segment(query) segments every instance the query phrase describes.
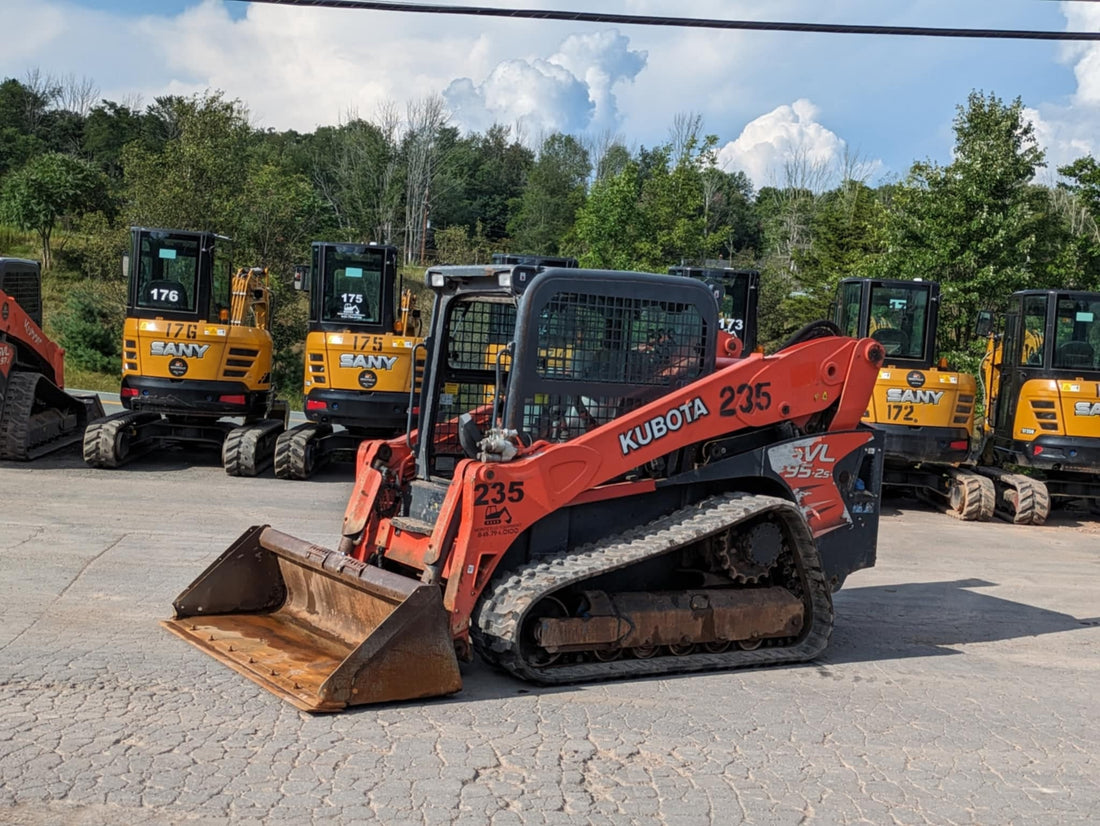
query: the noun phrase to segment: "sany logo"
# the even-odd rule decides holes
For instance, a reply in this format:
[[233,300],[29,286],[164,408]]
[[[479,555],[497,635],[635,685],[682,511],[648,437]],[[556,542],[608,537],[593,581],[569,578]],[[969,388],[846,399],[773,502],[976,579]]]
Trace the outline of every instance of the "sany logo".
[[937,406],[945,391],[922,390],[892,388],[887,390],[887,402],[896,403],[929,404]]
[[1074,409],[1077,416],[1100,416],[1100,402],[1091,403],[1089,402],[1077,402]]
[[710,414],[701,398],[697,396],[693,399],[628,430],[619,434],[621,451],[624,456],[666,436],[669,432],[674,432],[702,417]]
[[346,353],[340,356],[339,363],[340,368],[353,368],[377,370],[390,370],[399,358],[395,356],[367,355],[361,354],[354,355]]
[[151,355],[159,356],[203,358],[210,345],[206,344],[176,342],[154,341],[151,344]]

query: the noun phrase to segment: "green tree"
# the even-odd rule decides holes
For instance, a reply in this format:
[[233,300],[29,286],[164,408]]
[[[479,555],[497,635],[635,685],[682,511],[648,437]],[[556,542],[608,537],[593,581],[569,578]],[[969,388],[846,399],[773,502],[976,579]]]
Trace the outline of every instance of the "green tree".
[[143,119],[141,113],[114,102],[105,100],[92,109],[83,124],[82,151],[87,158],[97,164],[113,181],[122,182],[122,150],[125,145],[143,137]]
[[106,181],[103,175],[89,163],[73,157],[57,153],[47,153],[34,158],[23,167],[7,176],[0,197],[4,213],[10,221],[23,229],[34,231],[40,240],[42,268],[49,271],[53,262],[51,243],[52,234],[60,219],[67,215],[79,215],[105,207]]
[[1001,305],[1010,293],[1021,288],[1046,286],[1052,279],[1052,265],[1057,256],[1057,222],[1051,213],[1048,192],[1031,183],[1037,171],[1044,166],[1044,155],[1036,140],[1033,125],[1026,120],[1020,98],[1007,105],[994,95],[973,92],[956,113],[954,160],[946,167],[928,161],[914,164],[906,180],[894,190],[886,226],[889,253],[882,258],[882,275],[933,279],[942,283],[940,349],[950,355],[966,348],[977,309]]
[[640,191],[638,164],[631,160],[616,174],[597,180],[593,185],[586,203],[577,213],[575,232],[580,264],[585,267],[620,269],[631,269],[636,259],[636,247],[642,233],[638,200]]
[[236,228],[236,211],[247,180],[249,149],[252,131],[248,124],[244,107],[239,101],[226,101],[219,92],[190,97],[160,99],[147,113],[165,140],[162,151],[151,149],[145,143],[131,142],[122,151],[125,187],[126,216],[130,223],[198,230],[205,229],[232,234]]
[[543,141],[522,192],[518,210],[509,223],[509,232],[513,239],[515,249],[536,254],[553,255],[560,253],[560,244],[572,230],[578,209],[583,205],[585,197],[585,184],[591,169],[587,152],[573,136],[554,132]]

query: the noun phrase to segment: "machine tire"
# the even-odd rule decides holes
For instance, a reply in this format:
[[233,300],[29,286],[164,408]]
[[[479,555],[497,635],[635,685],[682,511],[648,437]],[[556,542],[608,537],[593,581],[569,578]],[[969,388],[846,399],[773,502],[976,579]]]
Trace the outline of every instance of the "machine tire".
[[1029,479],[1027,483],[1017,486],[1017,510],[1014,522],[1020,524],[1043,525],[1049,515],[1050,509],[1050,500],[1048,492],[1044,483]]
[[222,460],[224,469],[228,476],[256,476],[254,464],[254,443],[250,446],[245,444],[245,437],[251,428],[245,427],[238,427],[228,433],[222,447]]

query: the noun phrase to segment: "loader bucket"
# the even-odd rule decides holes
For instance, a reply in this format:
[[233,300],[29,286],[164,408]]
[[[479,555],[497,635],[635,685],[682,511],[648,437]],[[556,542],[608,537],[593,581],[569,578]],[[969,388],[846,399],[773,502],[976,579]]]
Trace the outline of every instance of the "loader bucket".
[[461,689],[461,680],[441,589],[302,541],[263,525],[247,530],[174,601],[175,617],[162,623],[166,628],[300,709],[313,712],[339,711],[348,706],[444,695]]

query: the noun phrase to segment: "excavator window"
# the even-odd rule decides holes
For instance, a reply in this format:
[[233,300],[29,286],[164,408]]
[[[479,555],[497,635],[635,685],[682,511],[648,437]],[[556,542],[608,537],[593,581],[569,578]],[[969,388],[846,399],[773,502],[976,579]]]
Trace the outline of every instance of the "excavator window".
[[837,321],[844,334],[851,337],[859,337],[860,310],[861,296],[863,285],[859,283],[843,284],[840,300],[840,312]]
[[1019,359],[1019,364],[1029,366],[1036,366],[1043,364],[1043,347],[1045,338],[1047,307],[1047,297],[1040,295],[1031,295],[1024,298],[1022,305],[1022,338]]
[[150,309],[183,312],[194,312],[197,293],[197,283],[200,251],[198,239],[174,237],[156,238],[151,235],[144,235],[141,240],[138,276],[137,306]]
[[1059,298],[1055,323],[1055,343],[1053,367],[1057,369],[1069,369],[1092,370],[1100,369],[1100,299],[1087,300]]
[[322,287],[322,320],[332,322],[354,322],[366,324],[377,324],[381,322],[382,278],[385,262],[383,249],[366,249],[349,247],[334,247],[325,258],[325,269]]
[[871,337],[883,344],[887,357],[906,359],[924,359],[930,285],[914,281],[912,285],[898,286],[872,285],[870,300],[870,321],[868,331]]

